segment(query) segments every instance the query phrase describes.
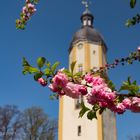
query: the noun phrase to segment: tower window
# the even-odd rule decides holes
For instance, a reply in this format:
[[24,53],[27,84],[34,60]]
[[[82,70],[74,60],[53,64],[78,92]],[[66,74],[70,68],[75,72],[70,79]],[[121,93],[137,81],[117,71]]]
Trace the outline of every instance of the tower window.
[[79,124],[78,128],[78,132],[77,135],[80,136],[81,136],[81,126]]
[[81,42],[80,45],[79,43],[77,47],[79,48],[77,49],[82,49],[83,45]]
[[91,26],[91,20],[88,20],[88,25]]
[[84,26],[88,25],[87,24],[87,20],[84,20],[83,23]]
[[83,71],[83,67],[82,64],[79,64],[78,67],[78,72],[82,72]]
[[93,67],[93,71],[96,72],[98,70],[100,70],[96,67]]
[[95,52],[97,51],[93,50],[93,54],[97,53]]
[[81,104],[83,101],[83,96],[80,96],[79,98],[75,100],[75,107],[76,109],[80,109],[81,108]]

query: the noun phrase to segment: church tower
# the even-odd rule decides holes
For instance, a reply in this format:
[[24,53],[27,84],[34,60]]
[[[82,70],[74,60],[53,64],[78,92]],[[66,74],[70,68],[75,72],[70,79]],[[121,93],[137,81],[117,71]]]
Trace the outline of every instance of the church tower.
[[[80,98],[75,100],[70,98],[66,96],[60,98],[59,109],[59,121],[58,136],[58,140],[116,140],[116,122],[115,115],[111,112],[107,110],[107,111],[102,114],[104,115],[98,115],[98,119],[90,120],[87,119],[86,115],[82,118],[78,118],[80,109],[80,104],[83,100],[86,106],[90,106],[83,97],[78,97]],[[105,65],[106,63],[106,59],[107,47],[101,35],[96,30],[93,25],[94,16],[91,13],[88,8],[88,6],[86,3],[86,8],[81,17],[82,26],[80,30],[77,31],[74,35],[70,45],[69,52],[69,64],[70,64],[74,61],[76,61],[75,72],[81,71],[84,73],[90,71],[91,69],[100,67]]]

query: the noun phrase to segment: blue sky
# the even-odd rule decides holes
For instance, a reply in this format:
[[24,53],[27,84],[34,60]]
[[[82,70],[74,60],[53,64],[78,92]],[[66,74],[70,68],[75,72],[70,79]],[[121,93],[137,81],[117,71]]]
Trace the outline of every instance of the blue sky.
[[[58,101],[50,101],[49,98],[50,91],[46,88],[44,88],[37,84],[30,75],[26,76],[22,76],[22,56],[26,57],[32,64],[36,65],[35,61],[38,57],[43,56],[53,63],[57,60],[61,62],[61,66],[68,67],[68,49],[73,35],[81,26],[80,17],[84,9],[82,5],[80,0],[61,0],[57,1],[51,0],[41,0],[37,7],[37,12],[28,23],[26,30],[22,31],[16,30],[15,25],[15,19],[18,18],[22,7],[25,1],[13,0],[3,1],[1,1],[0,8],[0,78],[0,105],[13,104],[18,105],[20,109],[24,109],[31,106],[40,106],[48,113],[50,117],[57,118],[58,110]],[[126,19],[130,17],[140,11],[138,5],[135,10],[129,8],[129,1],[116,0],[118,1],[107,0],[109,1],[94,0],[90,8],[95,18],[94,22],[94,26],[103,36],[106,43],[108,47],[108,62],[112,62],[115,58],[119,58],[128,55],[130,51],[135,50],[140,44],[140,25],[136,25],[135,27],[131,28],[126,28],[124,25]],[[117,116],[118,140],[127,140],[129,136],[134,135],[140,133],[139,125],[140,123],[140,114],[136,114],[128,112],[123,115]],[[139,74],[140,68],[140,64],[136,62],[133,66],[119,67],[115,69],[109,71],[109,76],[114,82],[118,88],[122,81],[130,75],[140,83],[140,78]]]

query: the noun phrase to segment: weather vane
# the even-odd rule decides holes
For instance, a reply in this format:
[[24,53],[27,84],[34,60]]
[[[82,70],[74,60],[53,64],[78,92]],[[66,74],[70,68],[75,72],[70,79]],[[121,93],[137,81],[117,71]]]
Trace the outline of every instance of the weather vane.
[[91,4],[91,0],[90,2],[86,0],[82,0],[82,3],[85,7],[87,10],[89,8],[89,4]]

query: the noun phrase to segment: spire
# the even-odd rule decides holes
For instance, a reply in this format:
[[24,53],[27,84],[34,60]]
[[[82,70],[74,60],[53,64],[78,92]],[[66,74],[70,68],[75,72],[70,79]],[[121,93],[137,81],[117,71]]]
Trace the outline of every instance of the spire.
[[82,4],[85,6],[85,10],[82,15],[81,18],[82,25],[83,27],[86,26],[92,27],[94,17],[93,16],[89,10],[89,5],[90,3],[86,0],[82,0]]
[[85,8],[87,11],[89,7],[89,3],[85,0],[83,0],[82,3],[85,7]]

